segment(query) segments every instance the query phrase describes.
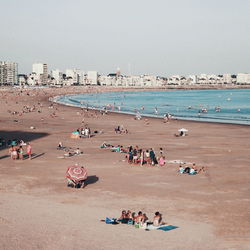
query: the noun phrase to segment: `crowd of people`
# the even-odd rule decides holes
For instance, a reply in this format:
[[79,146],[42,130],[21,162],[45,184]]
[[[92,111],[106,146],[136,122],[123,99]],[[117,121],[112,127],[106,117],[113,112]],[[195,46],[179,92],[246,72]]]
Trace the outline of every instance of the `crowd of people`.
[[138,147],[139,146],[134,147],[130,146],[129,148],[128,146],[127,159],[129,164],[140,164],[141,166],[145,164],[148,164],[152,166],[159,165],[159,166],[163,166],[166,164],[166,160],[164,155],[163,154],[163,150],[164,149],[160,148],[159,157],[156,156],[155,152],[152,148],[143,150],[145,149],[143,149]]
[[153,166],[164,166],[166,163],[166,159],[163,153],[163,148],[160,148],[159,152],[159,156],[157,157],[153,149],[152,148],[148,149],[143,149],[136,146],[135,147],[131,146],[125,148],[121,145],[114,146],[108,143],[105,142],[99,147],[104,148],[108,148],[113,152],[125,153],[126,154],[126,158],[129,164],[140,164],[141,166],[147,164]]
[[90,138],[91,136],[91,132],[90,128],[86,125],[85,127],[79,128],[74,132],[75,134],[79,135],[79,138]]

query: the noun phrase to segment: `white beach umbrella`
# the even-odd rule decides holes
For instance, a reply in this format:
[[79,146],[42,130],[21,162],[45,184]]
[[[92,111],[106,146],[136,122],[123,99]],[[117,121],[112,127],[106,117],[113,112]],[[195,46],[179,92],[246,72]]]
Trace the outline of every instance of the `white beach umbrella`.
[[181,132],[188,132],[188,130],[184,128],[182,128],[177,131]]

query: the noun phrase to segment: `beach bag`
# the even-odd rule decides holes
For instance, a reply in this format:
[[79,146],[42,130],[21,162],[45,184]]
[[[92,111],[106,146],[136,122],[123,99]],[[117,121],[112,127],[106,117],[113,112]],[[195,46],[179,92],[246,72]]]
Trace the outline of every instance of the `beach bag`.
[[133,225],[134,223],[134,221],[133,220],[129,220],[128,223],[128,225]]

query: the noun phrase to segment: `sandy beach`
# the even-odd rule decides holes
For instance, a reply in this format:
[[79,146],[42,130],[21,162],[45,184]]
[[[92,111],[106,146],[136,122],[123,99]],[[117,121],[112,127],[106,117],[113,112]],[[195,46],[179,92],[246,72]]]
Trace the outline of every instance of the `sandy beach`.
[[[55,104],[52,109],[48,100],[51,96],[75,93],[104,91],[100,88],[81,88],[22,90],[9,89],[0,91],[0,138],[24,140],[32,145],[34,156],[32,160],[11,160],[7,148],[0,148],[0,249],[44,249],[48,250],[67,249],[216,249],[249,249],[250,241],[250,180],[250,141],[249,126],[173,120],[164,124],[162,119],[135,120],[133,116],[111,113],[104,115],[94,111],[82,111],[78,108]],[[100,221],[108,217],[119,217],[123,209],[128,210],[145,212],[151,221],[156,211],[160,211],[168,224],[176,226],[175,230],[167,231],[155,230],[147,231],[128,225],[108,225]],[[100,146],[104,141],[113,145],[136,146],[146,149],[153,148],[158,156],[161,146],[168,162],[164,167],[129,165],[124,154],[112,152],[108,149],[101,149]],[[67,188],[65,176],[67,167],[78,162],[87,168],[89,178],[84,189]],[[205,167],[206,171],[194,176],[178,174],[179,161],[191,164],[195,162],[198,167]],[[98,132],[92,138],[70,139],[71,132],[85,125]],[[60,141],[67,147],[80,148],[82,155],[63,158],[63,151],[55,149]],[[187,128],[189,132],[186,137],[175,137],[174,134],[182,127]],[[128,130],[128,134],[116,134],[113,129],[120,124]],[[35,104],[34,111],[21,114],[21,110],[27,105],[30,110]]]

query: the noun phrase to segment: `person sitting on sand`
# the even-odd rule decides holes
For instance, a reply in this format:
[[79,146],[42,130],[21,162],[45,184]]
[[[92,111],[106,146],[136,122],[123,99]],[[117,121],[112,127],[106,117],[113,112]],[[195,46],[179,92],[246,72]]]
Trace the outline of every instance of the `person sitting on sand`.
[[83,151],[82,153],[78,147],[74,152],[76,156],[77,155],[83,154]]
[[193,165],[190,169],[189,173],[190,175],[194,175],[198,173],[197,168],[194,162]]
[[127,215],[126,210],[122,210],[121,216],[117,219],[119,221],[123,223],[125,222],[126,219],[127,221],[126,213]]
[[142,223],[144,218],[142,213],[143,212],[139,211],[137,216],[135,218],[135,223]]
[[165,224],[162,220],[162,215],[158,212],[156,212],[153,220],[153,225],[156,226],[164,225]]
[[164,166],[166,162],[165,157],[166,156],[160,156],[159,160],[159,164],[160,166]]
[[143,221],[141,222],[145,223],[147,223],[145,222],[149,219],[148,218],[146,214],[145,212],[143,215]]
[[130,220],[134,219],[132,217],[132,212],[129,210],[127,210],[126,214],[126,218]]
[[181,164],[179,167],[179,171],[181,174],[185,173],[185,169]]
[[57,147],[58,150],[66,148],[64,147],[62,142],[59,142],[58,146]]

